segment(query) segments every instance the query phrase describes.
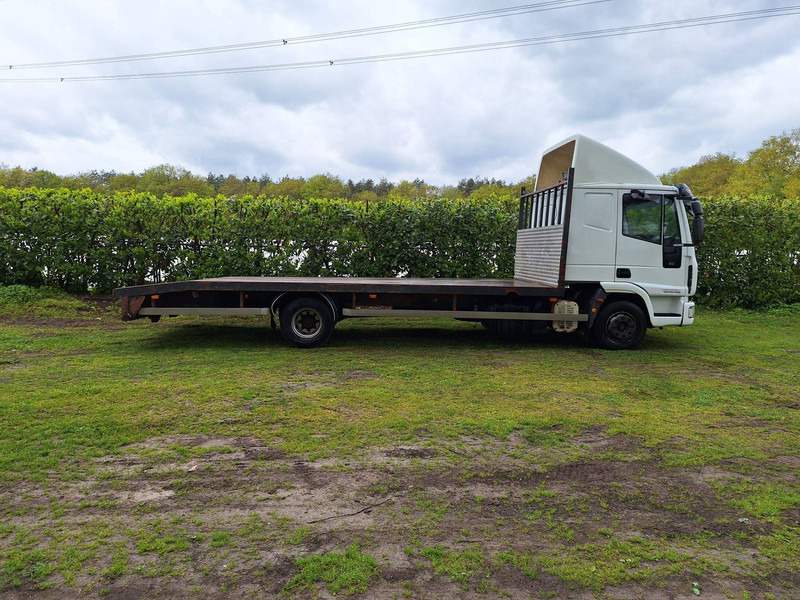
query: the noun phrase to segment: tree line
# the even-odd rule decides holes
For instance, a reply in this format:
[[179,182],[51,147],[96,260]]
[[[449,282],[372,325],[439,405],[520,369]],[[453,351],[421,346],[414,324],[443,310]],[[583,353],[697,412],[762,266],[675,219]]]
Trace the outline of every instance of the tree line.
[[220,195],[227,197],[264,196],[271,198],[283,197],[306,200],[314,198],[334,198],[372,202],[388,199],[409,199],[444,198],[449,199],[517,194],[521,186],[532,187],[536,179],[533,175],[517,183],[507,183],[501,179],[478,177],[463,178],[457,185],[433,186],[418,178],[411,181],[403,180],[397,183],[384,179],[343,180],[338,176],[328,173],[315,175],[308,178],[285,176],[276,180],[267,174],[252,177],[209,173],[206,177],[199,176],[182,167],[165,164],[155,166],[140,173],[118,173],[114,171],[88,171],[74,175],[60,176],[50,171],[34,168],[26,170],[18,166],[13,168],[0,164],[0,187],[23,189],[29,188],[83,190],[88,189],[98,193],[111,193],[125,191],[154,194],[157,198],[166,195],[176,197],[194,194],[200,197],[213,197]]
[[726,196],[742,197],[749,196],[767,196],[780,199],[800,197],[800,128],[769,138],[758,148],[748,153],[747,157],[743,159],[731,154],[720,153],[704,156],[692,166],[673,169],[661,176],[663,182],[669,184],[686,183],[696,196],[716,198]]
[[[345,180],[330,173],[314,175],[308,178],[286,176],[276,179],[265,173],[259,176],[240,176],[209,173],[205,178],[182,167],[165,164],[155,166],[140,173],[118,173],[114,171],[95,170],[64,176],[39,168],[24,169],[19,166],[12,168],[0,163],[0,187],[23,189],[29,188],[82,190],[87,189],[97,193],[111,193],[122,191],[149,193],[159,198],[165,195],[176,197],[194,194],[200,197],[213,197],[220,195],[229,198],[249,196],[284,197],[300,200],[316,198],[335,198],[361,201],[367,203],[388,199],[420,200],[427,199],[487,198],[491,196],[516,196],[521,188],[534,189],[536,175],[511,183],[500,179],[481,177],[462,178],[456,185],[433,186],[419,178],[395,183],[384,178],[378,179]],[[757,195],[784,198],[800,198],[800,128],[768,138],[745,158],[720,152],[702,157],[694,165],[672,169],[659,177],[667,184],[687,183],[696,196],[707,198],[729,196],[743,197]]]

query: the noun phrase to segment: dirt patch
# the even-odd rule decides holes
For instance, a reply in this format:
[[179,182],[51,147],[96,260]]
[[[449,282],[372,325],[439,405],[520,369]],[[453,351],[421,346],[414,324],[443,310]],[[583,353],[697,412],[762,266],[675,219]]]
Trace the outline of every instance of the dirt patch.
[[750,384],[754,381],[745,377],[735,376],[730,373],[707,371],[700,372],[687,370],[677,370],[676,375],[688,378],[689,379],[716,379],[734,383],[745,384]]
[[398,447],[386,451],[384,456],[395,458],[432,458],[436,453],[433,449],[429,448],[403,447]]
[[346,370],[341,373],[315,371],[308,373],[297,373],[289,377],[284,381],[279,386],[285,395],[290,396],[297,395],[304,391],[309,390],[328,388],[343,384],[355,382],[367,379],[378,379],[379,376],[368,370]]
[[373,372],[368,370],[346,370],[341,374],[341,379],[348,382],[358,381],[366,379],[379,379],[379,376]]
[[[536,448],[517,435],[503,441],[463,438],[458,446],[401,445],[342,460],[304,461],[251,437],[175,435],[129,446],[116,455],[97,458],[94,470],[79,482],[48,481],[1,488],[7,526],[14,529],[0,540],[0,552],[22,532],[42,548],[53,548],[54,535],[75,545],[101,538],[102,546],[85,555],[71,584],[57,571],[47,577],[48,590],[32,582],[4,590],[6,598],[127,597],[168,597],[239,598],[276,596],[299,571],[296,558],[356,546],[379,561],[381,571],[362,597],[655,598],[692,597],[691,581],[702,583],[702,598],[723,598],[732,590],[756,596],[767,591],[782,599],[800,586],[798,575],[780,563],[771,563],[760,553],[759,539],[773,535],[778,523],[746,518],[718,495],[715,483],[742,476],[722,465],[683,469],[662,467],[656,461],[599,459],[611,450],[647,457],[630,437],[608,435],[603,428],[592,428],[571,441],[583,453],[569,460],[562,450]],[[472,558],[463,571],[436,572],[426,548]],[[607,563],[617,576],[613,583],[593,584],[590,568]],[[526,447],[531,455],[549,454],[543,465],[513,457]],[[747,566],[760,561],[771,572],[762,579],[748,574]],[[797,457],[778,457],[775,468],[797,468]],[[297,597],[332,597],[322,584],[320,590],[298,592]],[[594,552],[604,552],[604,562],[592,558]]]

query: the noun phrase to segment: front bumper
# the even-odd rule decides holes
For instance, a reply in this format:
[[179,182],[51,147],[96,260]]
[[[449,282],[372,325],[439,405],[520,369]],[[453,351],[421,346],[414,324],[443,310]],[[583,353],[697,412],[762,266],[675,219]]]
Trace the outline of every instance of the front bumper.
[[684,303],[683,308],[682,320],[681,325],[683,326],[690,325],[694,322],[695,310],[695,303],[692,301],[688,301]]

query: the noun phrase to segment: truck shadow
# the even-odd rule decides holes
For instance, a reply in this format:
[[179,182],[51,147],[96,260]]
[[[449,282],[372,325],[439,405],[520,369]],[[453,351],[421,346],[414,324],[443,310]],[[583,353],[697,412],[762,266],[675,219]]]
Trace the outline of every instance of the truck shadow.
[[[505,336],[491,332],[480,326],[470,329],[451,329],[446,326],[417,326],[410,328],[400,326],[362,327],[357,325],[334,333],[328,346],[336,347],[357,346],[405,348],[422,347],[462,347],[466,349],[484,350],[491,349],[522,349],[539,348],[543,349],[588,350],[594,353],[607,353],[628,352],[601,349],[582,335],[570,335],[551,332],[532,334],[525,336]],[[676,331],[662,332],[651,331],[647,334],[644,339],[632,352],[683,352],[692,349],[691,338]]]
[[226,349],[249,348],[257,349],[265,346],[276,346],[283,342],[278,331],[272,332],[269,326],[251,324],[245,325],[238,325],[207,323],[172,323],[168,324],[148,325],[153,328],[151,335],[141,341],[142,346],[152,349],[175,349],[188,350],[192,348],[213,348]]
[[501,336],[478,326],[471,328],[449,328],[448,326],[422,325],[417,324],[412,327],[396,326],[383,326],[379,327],[355,325],[335,332],[330,342],[330,346],[342,346],[365,345],[376,347],[390,346],[394,348],[433,347],[460,347],[473,349],[529,347],[531,344],[564,347],[580,347],[585,345],[580,338],[568,339],[551,334],[541,334],[529,336]]
[[[586,349],[599,352],[607,352],[596,347],[581,336],[568,336],[551,332],[524,336],[502,336],[489,331],[478,325],[441,323],[420,321],[401,325],[371,322],[349,323],[337,328],[325,348],[403,349],[424,348],[456,348],[468,350],[549,348],[556,349]],[[155,331],[142,344],[153,349],[179,349],[198,348],[241,349],[288,348],[278,329],[273,331],[268,324],[245,323],[240,324],[220,323],[178,323],[156,326]],[[662,352],[685,351],[691,347],[690,338],[671,331],[649,333],[636,351],[658,351]]]

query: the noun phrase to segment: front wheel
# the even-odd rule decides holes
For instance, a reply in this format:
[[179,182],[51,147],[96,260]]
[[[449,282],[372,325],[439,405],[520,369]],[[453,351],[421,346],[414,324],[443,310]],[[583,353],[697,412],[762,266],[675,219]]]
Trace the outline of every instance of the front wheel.
[[640,343],[646,332],[647,322],[645,314],[640,307],[630,301],[616,301],[605,306],[602,310],[594,324],[593,328],[594,336],[601,347],[614,350],[625,349],[631,349]]
[[311,297],[301,297],[293,300],[280,309],[280,323],[282,335],[287,342],[296,347],[309,348],[321,345],[328,341],[334,329],[334,317],[330,307],[323,299]]

